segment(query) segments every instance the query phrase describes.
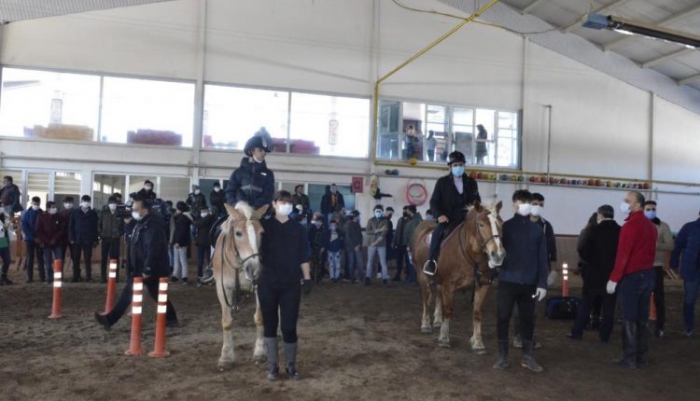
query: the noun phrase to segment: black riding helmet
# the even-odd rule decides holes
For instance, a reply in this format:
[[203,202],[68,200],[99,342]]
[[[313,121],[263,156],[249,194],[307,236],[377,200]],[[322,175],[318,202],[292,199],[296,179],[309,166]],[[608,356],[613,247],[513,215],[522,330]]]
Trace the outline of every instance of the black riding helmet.
[[261,128],[257,133],[246,142],[244,149],[244,153],[248,156],[252,156],[252,151],[256,148],[263,149],[266,153],[270,153],[271,151],[269,147],[271,141],[271,137],[265,128]]
[[458,151],[453,151],[455,152],[450,153],[448,157],[448,166],[454,164],[452,163],[460,162],[466,164],[466,160],[465,156],[462,152]]

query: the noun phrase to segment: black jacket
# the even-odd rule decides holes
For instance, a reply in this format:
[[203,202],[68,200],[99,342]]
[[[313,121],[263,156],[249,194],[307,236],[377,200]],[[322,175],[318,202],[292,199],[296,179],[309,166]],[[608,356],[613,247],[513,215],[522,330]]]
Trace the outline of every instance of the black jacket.
[[200,194],[190,193],[186,202],[190,207],[193,214],[198,215],[200,210],[207,208],[207,204],[206,197],[200,191]]
[[552,224],[540,217],[536,224],[544,231],[546,243],[548,260],[550,262],[557,262],[557,253],[556,240],[553,229]]
[[582,245],[580,255],[587,263],[584,268],[587,269],[583,272],[584,282],[584,295],[604,295],[606,291],[606,285],[615,264],[621,227],[613,220],[605,220],[590,229],[586,236]]
[[333,207],[332,202],[332,198],[333,194],[329,191],[322,197],[321,206],[320,204],[321,214],[328,215],[333,213],[339,211],[345,207],[344,198],[340,192],[336,192],[337,198],[335,207]]
[[137,192],[137,196],[143,198],[147,198],[153,200],[155,200],[157,198],[156,193],[152,190],[148,191],[144,188],[143,188]]
[[266,205],[271,204],[274,193],[274,175],[272,171],[267,168],[265,161],[261,163],[250,162],[248,157],[244,157],[241,161],[239,168],[234,171],[231,175],[226,190],[226,202],[231,205],[234,205],[240,201],[246,201],[252,208],[257,209]]
[[91,208],[84,212],[82,208],[78,208],[71,213],[69,224],[69,239],[71,243],[83,246],[94,246],[98,241],[98,222],[99,218],[97,212]]
[[168,277],[172,272],[169,263],[167,240],[165,234],[164,225],[160,216],[155,214],[150,213],[138,222],[134,230],[131,240],[129,264],[130,269],[135,276],[146,275],[157,277]]
[[191,233],[190,231],[193,219],[189,212],[186,212],[173,216],[174,222],[174,231],[172,234],[171,246],[176,244],[181,247],[185,247],[190,245],[191,241]]
[[459,194],[455,185],[452,174],[439,178],[436,184],[430,202],[430,207],[433,213],[436,218],[442,215],[447,216],[451,223],[457,221],[463,221],[466,216],[466,207],[472,205],[477,201],[481,201],[477,182],[465,174],[462,176],[463,184],[463,193]]
[[203,218],[199,217],[195,219],[194,224],[197,230],[195,240],[195,244],[199,246],[211,246],[210,237],[210,232],[216,218],[212,213]]
[[225,199],[225,194],[223,190],[218,192],[212,190],[210,194],[210,202],[212,207],[222,208],[224,207]]
[[499,281],[534,286],[547,289],[547,278],[549,269],[546,252],[546,242],[544,234],[541,228],[527,217],[516,215],[511,219],[505,222],[503,226],[503,245],[506,251],[506,257],[500,269]]

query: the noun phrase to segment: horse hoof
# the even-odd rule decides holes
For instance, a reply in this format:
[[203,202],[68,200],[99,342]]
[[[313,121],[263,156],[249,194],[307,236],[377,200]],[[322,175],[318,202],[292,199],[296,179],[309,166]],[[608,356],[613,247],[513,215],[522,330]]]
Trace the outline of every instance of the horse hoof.
[[442,325],[442,321],[436,321],[433,323],[433,327],[436,328],[440,328]]
[[433,332],[433,328],[431,327],[422,327],[421,329],[421,333],[426,334],[432,334]]
[[472,352],[477,355],[483,355],[487,354],[487,352],[485,348],[480,348],[482,349],[472,349]]
[[267,361],[267,355],[256,355],[255,357],[254,355],[253,361],[257,364],[263,363]]
[[438,340],[438,344],[437,342],[438,347],[443,348],[447,348],[447,349],[451,348],[451,346],[449,340]]
[[219,361],[217,365],[219,372],[223,372],[232,368],[234,364],[233,361]]

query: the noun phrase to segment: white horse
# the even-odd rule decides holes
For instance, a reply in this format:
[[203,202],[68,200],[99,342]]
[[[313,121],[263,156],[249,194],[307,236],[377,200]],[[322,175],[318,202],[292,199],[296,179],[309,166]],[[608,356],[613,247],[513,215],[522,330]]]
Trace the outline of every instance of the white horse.
[[234,362],[233,320],[232,309],[237,309],[241,290],[252,292],[256,302],[256,310],[254,316],[257,332],[253,356],[255,361],[264,361],[267,357],[263,339],[263,326],[261,310],[255,291],[256,283],[262,268],[260,253],[261,235],[263,231],[260,220],[267,210],[268,206],[255,211],[245,202],[239,202],[235,207],[225,204],[229,217],[221,226],[221,232],[215,244],[215,250],[211,260],[216,284],[217,293],[222,310],[223,346],[217,367],[222,371],[232,366]]

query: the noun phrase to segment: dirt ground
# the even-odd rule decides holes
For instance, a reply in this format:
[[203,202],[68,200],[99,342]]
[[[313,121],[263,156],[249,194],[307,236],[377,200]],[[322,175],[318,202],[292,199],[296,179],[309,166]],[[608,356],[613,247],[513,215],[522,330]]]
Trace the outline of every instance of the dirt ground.
[[[220,310],[213,287],[171,285],[171,297],[180,316],[181,326],[168,332],[167,348],[173,355],[167,359],[122,356],[128,346],[130,321],[126,316],[108,334],[95,323],[91,314],[104,306],[105,286],[98,284],[64,284],[63,319],[54,322],[46,318],[51,308],[51,286],[18,283],[0,290],[0,399],[9,400],[390,400],[662,400],[694,399],[697,389],[697,373],[700,369],[700,338],[688,340],[682,335],[680,286],[676,284],[669,290],[667,338],[651,343],[652,366],[639,371],[622,371],[612,366],[611,361],[620,355],[619,327],[611,345],[598,344],[595,333],[585,333],[583,342],[573,342],[566,338],[571,322],[548,321],[541,310],[536,333],[545,347],[535,355],[546,371],[538,376],[519,367],[519,350],[511,350],[511,367],[505,373],[491,370],[495,359],[495,291],[490,291],[485,310],[484,339],[489,354],[480,357],[469,352],[470,323],[469,298],[461,293],[456,296],[456,313],[452,326],[452,349],[437,348],[434,342],[437,336],[420,334],[419,288],[400,285],[387,288],[342,284],[318,284],[311,295],[303,299],[299,326],[300,344],[299,369],[305,378],[299,382],[280,381],[271,384],[265,380],[266,367],[251,362],[254,332],[252,303],[235,316],[236,363],[233,369],[221,374],[216,367],[221,345]],[[153,348],[155,307],[146,295],[143,338],[145,351]],[[15,282],[25,281],[13,272]]]

